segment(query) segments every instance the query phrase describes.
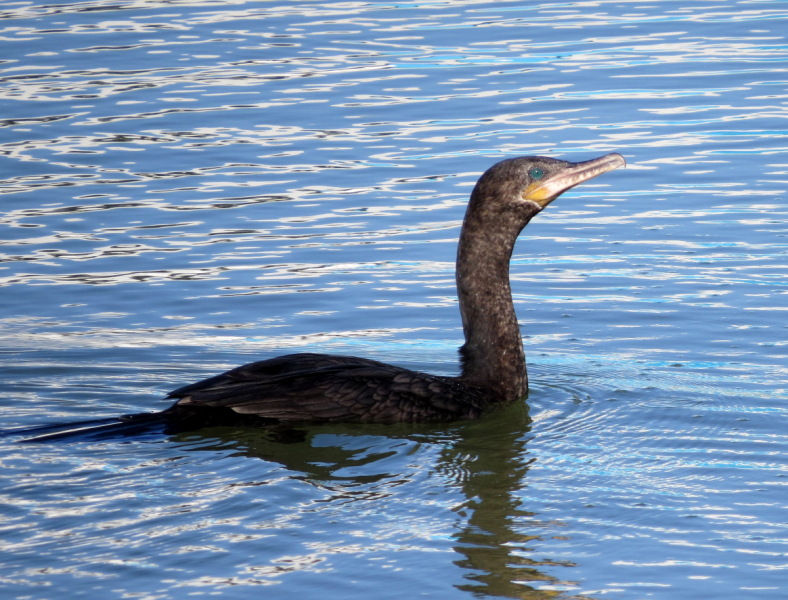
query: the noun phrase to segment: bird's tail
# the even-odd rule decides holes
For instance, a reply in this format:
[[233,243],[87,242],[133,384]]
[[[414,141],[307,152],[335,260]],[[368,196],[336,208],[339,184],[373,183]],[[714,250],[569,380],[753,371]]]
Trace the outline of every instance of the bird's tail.
[[161,412],[130,414],[115,418],[107,418],[28,428],[0,430],[0,437],[23,436],[18,442],[27,443],[44,442],[58,440],[83,441],[92,441],[132,436],[151,433],[159,433],[167,435],[193,431],[207,427],[224,426],[269,426],[276,424],[275,420],[251,415],[239,414],[230,408],[222,407],[183,407],[176,404]]
[[155,432],[159,429],[163,434],[172,418],[168,411],[163,412],[134,414],[118,417],[57,424],[30,428],[12,429],[0,431],[1,437],[22,436],[19,443],[35,443],[59,440],[90,441],[129,436]]

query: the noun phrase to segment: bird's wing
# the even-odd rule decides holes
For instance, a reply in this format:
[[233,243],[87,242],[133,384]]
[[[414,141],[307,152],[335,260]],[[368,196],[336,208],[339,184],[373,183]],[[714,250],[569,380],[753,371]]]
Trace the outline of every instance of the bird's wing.
[[480,394],[452,378],[429,375],[365,359],[309,354],[297,354],[249,364],[172,392],[169,397],[178,399],[177,407],[228,407],[238,413],[285,421],[320,420],[325,421],[387,422],[442,421],[479,416],[485,404]]

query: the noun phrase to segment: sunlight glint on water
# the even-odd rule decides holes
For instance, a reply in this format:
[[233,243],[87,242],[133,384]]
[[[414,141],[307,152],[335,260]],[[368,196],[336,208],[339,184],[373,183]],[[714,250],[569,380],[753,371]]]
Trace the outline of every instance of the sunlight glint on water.
[[456,374],[462,334],[454,284],[456,240],[468,195],[480,173],[500,159],[533,153],[580,161],[613,151],[624,154],[628,167],[568,192],[526,228],[512,258],[512,287],[529,364],[530,392],[527,402],[478,422],[436,426],[316,426],[288,432],[220,428],[185,435],[22,446],[3,436],[0,584],[4,598],[179,597],[188,594],[313,598],[425,597],[776,598],[784,596],[788,559],[786,399],[788,384],[788,228],[786,222],[788,84],[784,2],[596,2],[588,4],[495,2],[343,3],[158,3],[94,1],[60,5],[12,3],[0,9],[0,194],[0,351],[3,355],[0,400],[6,429],[161,409],[166,391],[245,362],[297,351],[351,353],[441,374]]

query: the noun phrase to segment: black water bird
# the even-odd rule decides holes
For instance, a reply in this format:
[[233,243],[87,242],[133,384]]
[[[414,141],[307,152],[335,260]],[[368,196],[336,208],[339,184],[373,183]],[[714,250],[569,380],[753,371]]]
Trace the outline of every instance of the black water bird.
[[[516,239],[528,222],[563,192],[598,175],[625,165],[623,157],[615,152],[590,161],[574,163],[543,157],[521,157],[498,162],[484,173],[473,189],[462,227],[457,254],[456,279],[465,343],[460,349],[461,373],[456,377],[431,375],[363,358],[304,353],[288,355],[244,365],[217,376],[175,390],[166,397],[177,401],[169,408],[159,413],[127,415],[98,428],[122,426],[131,429],[154,421],[195,427],[211,424],[236,423],[268,424],[298,422],[438,422],[477,418],[493,409],[510,404],[527,394],[528,384],[524,351],[511,294],[509,264]],[[33,439],[61,437],[63,432]]]

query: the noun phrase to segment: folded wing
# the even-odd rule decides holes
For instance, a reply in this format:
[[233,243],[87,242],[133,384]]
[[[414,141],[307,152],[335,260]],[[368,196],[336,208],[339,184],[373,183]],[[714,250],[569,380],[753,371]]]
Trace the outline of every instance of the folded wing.
[[361,358],[312,354],[294,354],[249,364],[171,392],[168,397],[177,400],[175,407],[197,407],[229,408],[236,412],[279,421],[419,422],[424,421],[438,422],[478,417],[489,402],[482,393],[454,378],[431,375]]

